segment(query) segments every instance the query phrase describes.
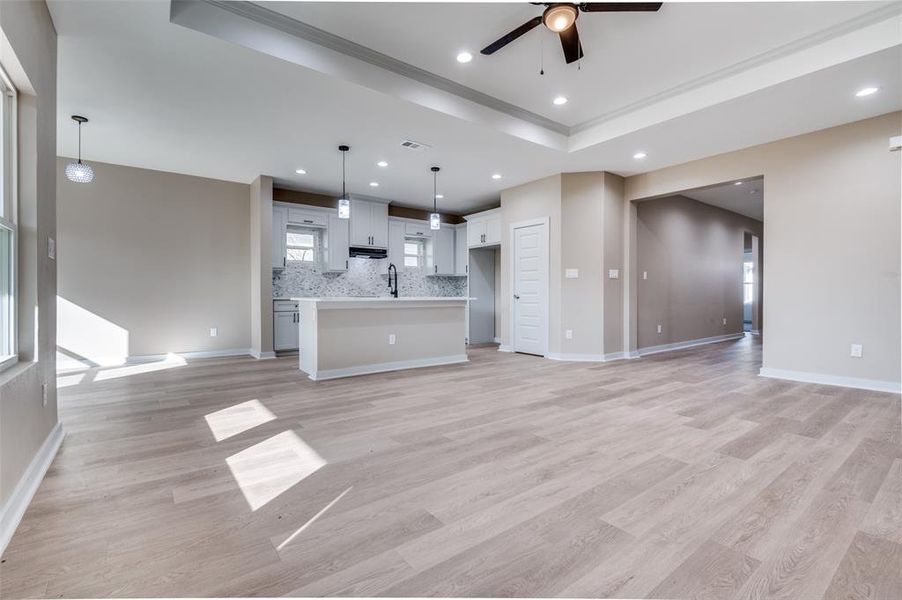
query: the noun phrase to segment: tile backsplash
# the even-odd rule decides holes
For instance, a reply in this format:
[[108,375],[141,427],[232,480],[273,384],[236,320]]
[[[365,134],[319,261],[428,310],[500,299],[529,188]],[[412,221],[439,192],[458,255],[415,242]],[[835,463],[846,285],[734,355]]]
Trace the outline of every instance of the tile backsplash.
[[[284,297],[337,297],[360,296],[389,296],[388,277],[384,275],[387,259],[350,258],[347,272],[333,273],[324,273],[318,264],[295,261],[289,261],[283,271],[273,271],[273,296],[277,298]],[[398,284],[400,297],[430,297],[435,296],[450,297],[465,296],[467,291],[467,277],[426,276],[421,268],[398,267]]]

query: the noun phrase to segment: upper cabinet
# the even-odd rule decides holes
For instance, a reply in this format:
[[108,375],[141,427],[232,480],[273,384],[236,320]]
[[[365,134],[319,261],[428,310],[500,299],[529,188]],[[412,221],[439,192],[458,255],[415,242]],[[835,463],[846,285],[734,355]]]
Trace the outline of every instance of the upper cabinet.
[[467,228],[467,224],[459,224],[455,230],[455,274],[459,276],[464,276],[468,275],[468,249]]
[[494,209],[466,217],[467,221],[467,241],[469,247],[475,247],[497,245],[501,243],[501,215],[499,209]]
[[327,225],[325,245],[325,270],[331,272],[337,272],[348,270],[349,252],[349,224],[348,220],[339,218],[337,214],[329,214],[327,217]]
[[455,229],[447,225],[443,225],[439,230],[432,231],[432,246],[431,251],[428,255],[429,259],[427,263],[427,275],[455,275]]
[[287,208],[279,206],[273,206],[272,231],[272,241],[273,245],[272,254],[272,267],[275,269],[284,269],[286,261],[286,242]]
[[388,248],[388,205],[381,202],[351,199],[350,214],[350,245],[356,247]]

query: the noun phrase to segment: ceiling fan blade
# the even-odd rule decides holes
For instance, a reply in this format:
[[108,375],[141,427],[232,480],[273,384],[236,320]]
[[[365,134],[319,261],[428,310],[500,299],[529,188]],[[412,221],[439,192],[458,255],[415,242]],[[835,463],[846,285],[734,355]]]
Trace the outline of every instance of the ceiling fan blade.
[[641,11],[658,11],[664,2],[637,2],[633,3],[627,2],[586,2],[578,5],[580,10],[584,12],[618,12]]
[[565,58],[567,64],[577,61],[584,56],[576,24],[575,23],[567,29],[559,33],[560,38]]
[[542,23],[542,16],[537,16],[524,24],[505,35],[481,50],[481,54],[486,55],[490,55],[507,45]]

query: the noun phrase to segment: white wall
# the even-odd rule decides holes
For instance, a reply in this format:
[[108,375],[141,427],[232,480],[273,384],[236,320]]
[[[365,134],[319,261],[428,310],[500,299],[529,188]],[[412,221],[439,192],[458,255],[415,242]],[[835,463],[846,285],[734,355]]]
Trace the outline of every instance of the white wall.
[[[93,162],[96,180],[90,185],[70,183],[62,172],[67,159],[58,159],[59,212],[58,225],[59,299],[59,344],[62,355],[80,357],[105,365],[127,356],[247,349],[250,345],[250,186],[184,175]],[[218,337],[210,337],[209,328],[218,327]]]
[[[665,196],[684,190],[760,175],[764,176],[764,243],[763,304],[764,317],[763,362],[765,373],[885,389],[898,389],[900,378],[900,200],[902,193],[902,154],[888,152],[888,140],[902,131],[902,114],[898,112],[627,178],[626,200]],[[850,357],[850,343],[864,344],[864,356],[858,359]]]

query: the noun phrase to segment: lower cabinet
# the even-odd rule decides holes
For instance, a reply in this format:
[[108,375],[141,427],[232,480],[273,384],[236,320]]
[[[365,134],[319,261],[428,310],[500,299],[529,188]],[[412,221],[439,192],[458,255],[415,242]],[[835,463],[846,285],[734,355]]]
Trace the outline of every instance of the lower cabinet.
[[273,346],[275,351],[287,351],[299,349],[299,314],[296,303],[290,303],[282,301],[274,301],[273,326]]

